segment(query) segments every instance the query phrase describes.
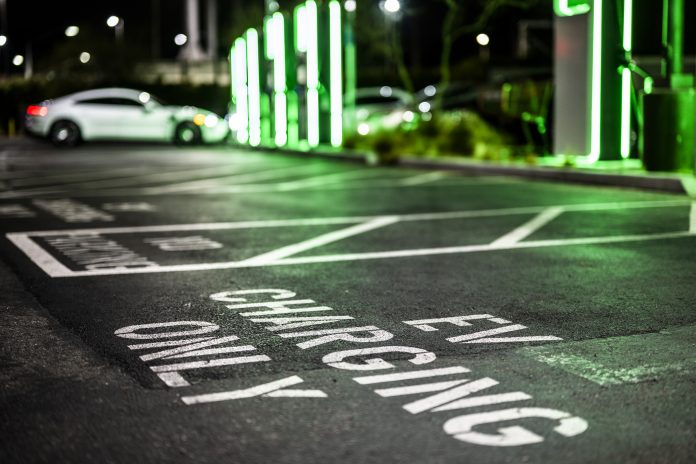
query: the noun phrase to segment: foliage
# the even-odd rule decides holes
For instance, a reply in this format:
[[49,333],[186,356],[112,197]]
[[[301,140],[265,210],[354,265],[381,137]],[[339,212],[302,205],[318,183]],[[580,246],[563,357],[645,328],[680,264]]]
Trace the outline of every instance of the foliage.
[[404,125],[391,129],[383,129],[367,136],[351,135],[346,138],[345,147],[370,151],[376,155],[381,163],[388,164],[396,162],[401,155],[434,157],[441,156],[460,156],[481,159],[496,160],[508,158],[514,154],[510,146],[510,137],[495,129],[474,112],[468,111],[456,111],[438,115],[427,121],[423,120],[410,125]]

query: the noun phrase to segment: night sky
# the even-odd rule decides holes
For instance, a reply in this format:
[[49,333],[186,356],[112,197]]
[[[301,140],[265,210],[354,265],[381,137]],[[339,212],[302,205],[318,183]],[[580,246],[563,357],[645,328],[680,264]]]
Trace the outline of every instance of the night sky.
[[[40,63],[42,55],[49,53],[58,42],[68,40],[63,35],[64,28],[73,24],[78,25],[91,40],[113,41],[114,31],[105,25],[107,16],[116,15],[125,18],[125,34],[127,46],[137,48],[142,56],[169,59],[176,57],[177,49],[173,42],[174,35],[184,31],[184,0],[64,0],[58,1],[6,0],[8,11],[5,21],[8,27],[3,33],[9,37],[5,52],[6,56],[23,53],[28,40],[32,40],[36,62]],[[436,66],[440,44],[440,27],[445,9],[438,0],[403,0],[404,8],[410,12],[401,22],[407,63],[413,65]],[[496,15],[485,30],[491,37],[491,54],[503,57],[513,54],[516,44],[517,22],[521,19],[552,19],[550,0],[528,10],[505,10]],[[658,54],[660,50],[660,12],[662,2],[657,0],[635,0],[635,41],[634,49],[636,54]],[[234,33],[235,15],[248,15],[263,8],[263,0],[218,0],[218,8],[220,40],[219,51],[223,52]],[[696,2],[687,1],[686,24],[686,52],[696,54],[694,29],[688,26],[696,23]],[[465,37],[456,44],[454,60],[476,54],[477,47],[472,38]],[[376,8],[377,0],[359,0],[358,8]],[[539,37],[542,42],[551,40],[551,33],[546,38],[541,31]],[[159,34],[153,34],[152,28],[159,27]],[[202,22],[206,15],[201,11]],[[160,21],[152,21],[156,15]],[[205,41],[205,30],[201,36]],[[200,0],[202,7],[206,0]]]

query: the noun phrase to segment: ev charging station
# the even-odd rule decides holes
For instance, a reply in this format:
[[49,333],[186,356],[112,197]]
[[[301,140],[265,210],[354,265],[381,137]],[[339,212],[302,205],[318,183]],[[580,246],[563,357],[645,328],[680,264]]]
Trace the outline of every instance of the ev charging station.
[[558,154],[580,156],[589,164],[601,160],[613,160],[629,158],[636,151],[632,142],[632,111],[635,107],[631,72],[629,68],[632,37],[633,0],[554,0],[555,57],[554,70],[555,87],[554,114],[554,152]]
[[354,11],[344,11],[338,0],[322,1],[309,0],[295,8],[292,15],[280,12],[273,13],[265,17],[262,30],[250,29],[234,41],[230,50],[231,82],[231,114],[230,127],[235,134],[238,143],[254,146],[284,147],[306,149],[321,145],[342,146],[345,107],[350,108],[355,84],[355,50],[352,41],[351,16]]

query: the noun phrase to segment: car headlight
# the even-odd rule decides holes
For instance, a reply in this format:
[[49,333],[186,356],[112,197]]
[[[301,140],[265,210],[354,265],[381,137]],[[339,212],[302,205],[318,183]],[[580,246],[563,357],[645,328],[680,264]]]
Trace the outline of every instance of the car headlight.
[[205,116],[204,121],[205,126],[208,127],[213,127],[217,125],[219,121],[219,117],[213,114],[208,114],[210,115]]
[[193,120],[194,124],[198,126],[201,126],[205,124],[206,120],[206,116],[202,114],[198,113],[199,114],[194,115]]

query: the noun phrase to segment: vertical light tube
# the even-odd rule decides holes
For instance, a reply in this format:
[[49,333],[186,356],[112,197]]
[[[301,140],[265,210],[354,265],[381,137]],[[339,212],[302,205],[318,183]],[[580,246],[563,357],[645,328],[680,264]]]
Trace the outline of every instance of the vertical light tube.
[[306,56],[307,90],[307,136],[308,142],[311,147],[316,147],[319,143],[319,58],[318,35],[318,16],[317,5],[314,0],[308,0],[305,5],[305,23],[303,26],[306,36],[307,58]]
[[235,107],[236,111],[235,118],[237,118],[237,139],[239,143],[246,144],[248,141],[248,125],[249,121],[248,108],[247,75],[246,39],[239,37],[235,42],[235,51],[234,80],[237,86],[236,91]]
[[332,0],[329,4],[329,15],[330,79],[330,110],[331,126],[330,135],[331,145],[338,148],[342,143],[343,121],[342,61],[342,41],[341,18],[341,8],[338,1]]
[[284,146],[287,142],[287,101],[286,97],[287,85],[286,81],[285,42],[285,32],[284,17],[280,12],[276,12],[272,17],[270,23],[271,34],[273,42],[270,46],[273,51],[274,79],[274,110],[275,132],[275,144],[278,146]]
[[[621,141],[620,149],[621,157],[625,159],[630,156],[631,113],[631,72],[625,65],[622,70],[621,97]],[[632,49],[632,7],[633,0],[624,0],[623,17],[623,37],[622,44],[627,56],[629,56]]]
[[590,151],[587,158],[589,162],[595,162],[600,158],[601,112],[602,67],[602,0],[594,0],[592,8],[592,32],[591,55],[591,100],[590,123]]
[[249,143],[253,146],[258,146],[261,141],[261,119],[260,96],[259,65],[258,34],[256,30],[252,28],[246,31],[247,51],[248,101],[249,127]]

